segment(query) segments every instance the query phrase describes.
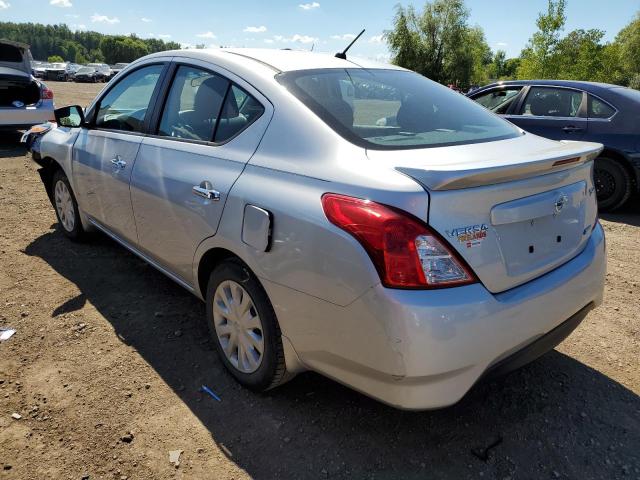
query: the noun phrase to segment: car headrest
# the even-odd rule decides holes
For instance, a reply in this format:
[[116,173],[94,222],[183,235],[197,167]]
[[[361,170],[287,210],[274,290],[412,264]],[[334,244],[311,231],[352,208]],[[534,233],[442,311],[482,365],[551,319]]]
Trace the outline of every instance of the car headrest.
[[428,104],[428,99],[419,99],[409,98],[402,102],[396,116],[396,122],[400,128],[409,132],[424,132],[433,130],[431,119],[426,113],[425,109]]
[[548,94],[543,96],[536,96],[530,104],[530,111],[532,115],[541,116],[561,116],[562,105],[558,96],[552,94]]
[[224,98],[228,84],[226,80],[220,77],[213,76],[204,80],[199,86],[194,98],[194,110],[199,111],[197,110],[211,112],[212,105],[220,105]]
[[322,103],[325,109],[326,109],[341,123],[348,128],[352,128],[354,123],[354,112],[352,107],[345,101],[340,98],[332,97],[330,98],[325,98]]

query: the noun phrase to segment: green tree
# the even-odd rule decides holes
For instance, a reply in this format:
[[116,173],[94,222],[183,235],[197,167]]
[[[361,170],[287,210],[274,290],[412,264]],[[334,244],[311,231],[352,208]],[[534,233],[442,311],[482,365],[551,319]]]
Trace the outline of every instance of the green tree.
[[540,78],[557,78],[559,67],[558,62],[557,47],[560,40],[560,34],[564,27],[566,19],[565,12],[566,0],[548,0],[547,12],[539,14],[536,24],[538,28],[521,54],[521,62],[517,73],[519,78],[527,79]]
[[69,61],[73,61],[77,63],[96,62],[104,62],[106,57],[101,48],[101,44],[104,39],[112,39],[117,49],[108,53],[114,58],[119,57],[116,61],[130,61],[148,53],[153,53],[166,50],[179,49],[180,45],[175,42],[165,42],[159,39],[141,39],[133,34],[128,36],[110,36],[90,31],[72,31],[65,24],[55,25],[47,25],[28,23],[0,22],[0,37],[29,44],[34,59],[45,59],[50,56],[57,55]]
[[453,83],[465,86],[472,82],[482,80],[486,75],[485,67],[491,60],[491,53],[480,27],[469,27],[468,22],[469,12],[463,0],[434,0],[426,3],[423,12],[418,12],[412,5],[405,8],[401,6],[396,7],[393,29],[384,33],[386,40],[393,57],[393,62],[403,67],[411,69],[441,83]]
[[633,20],[619,32],[614,41],[609,48],[607,61],[610,63],[617,63],[618,67],[617,72],[617,80],[622,84],[627,85],[640,74],[640,12],[635,15]]
[[598,79],[603,71],[604,60],[603,60],[604,46],[600,43],[604,35],[603,31],[595,29],[585,31],[580,29],[571,32],[557,43],[555,50],[555,58],[554,63],[558,69],[554,78],[589,81]]
[[521,58],[510,58],[505,61],[504,69],[504,73],[503,77],[507,79],[515,79],[517,75],[517,71],[519,67],[521,62]]
[[498,79],[502,78],[505,74],[506,66],[506,52],[503,50],[499,50],[494,54],[492,62],[489,67],[490,75],[493,79]]
[[64,62],[64,58],[58,55],[52,55],[48,57],[47,61],[50,63],[62,63]]

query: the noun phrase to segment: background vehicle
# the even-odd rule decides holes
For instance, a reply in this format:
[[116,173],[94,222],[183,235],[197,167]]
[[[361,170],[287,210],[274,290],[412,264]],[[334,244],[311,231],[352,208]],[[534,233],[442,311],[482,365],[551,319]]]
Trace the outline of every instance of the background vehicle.
[[95,68],[98,81],[107,82],[112,76],[112,71],[110,66],[106,64],[100,63],[90,63],[86,66]]
[[67,81],[70,76],[72,71],[69,63],[53,63],[48,65],[45,70],[45,79],[49,80],[60,81]]
[[37,79],[32,76],[31,55],[27,45],[0,39],[0,129],[12,129],[27,128],[36,124],[42,123],[53,118],[54,105],[53,98],[53,92]]
[[33,61],[31,62],[32,70],[32,75],[36,78],[44,78],[46,72],[46,68],[50,65],[46,62],[38,61]]
[[129,63],[116,63],[115,65],[111,66],[111,72],[112,70],[111,78],[112,78],[119,73],[122,69],[126,68]]
[[[394,406],[410,409],[434,408],[457,402],[481,376],[518,367],[544,353],[568,335],[602,298],[605,266],[604,233],[598,222],[592,175],[593,161],[603,146],[584,142],[561,143],[526,133],[452,90],[399,67],[302,51],[219,49],[163,52],[133,62],[103,90],[85,112],[77,106],[56,110],[57,125],[41,138],[37,160],[64,235],[79,240],[89,228],[103,231],[206,302],[208,325],[221,361],[240,383],[259,392],[274,387],[304,368],[316,370]],[[393,118],[395,125],[378,125],[379,118]]]
[[76,82],[88,82],[95,83],[103,80],[103,76],[94,67],[86,66],[82,66],[74,73],[73,80]]
[[596,160],[594,173],[599,207],[602,211],[614,210],[624,205],[631,195],[639,191],[640,179],[640,91],[614,85],[584,82],[555,80],[507,81],[488,85],[472,92],[468,96],[527,131],[542,136],[556,140],[582,140],[602,143],[605,147],[600,157]]

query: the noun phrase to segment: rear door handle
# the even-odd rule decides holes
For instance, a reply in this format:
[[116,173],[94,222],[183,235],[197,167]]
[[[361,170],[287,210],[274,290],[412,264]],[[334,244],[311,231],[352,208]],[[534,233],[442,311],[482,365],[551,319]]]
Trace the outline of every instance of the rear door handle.
[[570,125],[562,128],[563,131],[569,133],[583,131],[583,129],[584,128],[571,125]]
[[211,200],[215,201],[219,201],[221,196],[220,192],[213,189],[212,183],[208,181],[204,181],[197,185],[192,187],[192,194]]
[[120,168],[118,169],[123,169],[126,167],[127,163],[123,160],[121,159],[120,155],[116,155],[112,160],[111,158],[111,164],[115,167]]

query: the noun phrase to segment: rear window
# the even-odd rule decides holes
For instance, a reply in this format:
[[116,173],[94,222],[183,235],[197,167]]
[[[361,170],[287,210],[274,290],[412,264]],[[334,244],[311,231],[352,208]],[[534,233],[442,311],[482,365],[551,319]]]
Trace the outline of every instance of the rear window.
[[276,79],[337,132],[347,139],[366,148],[381,149],[396,149],[421,148],[493,141],[516,137],[521,134],[514,126],[491,113],[475,102],[454,91],[413,72],[381,69],[321,69],[288,72],[277,75]]
[[12,62],[19,63],[23,61],[23,56],[22,51],[18,48],[12,45],[4,44],[0,44],[0,62]]

